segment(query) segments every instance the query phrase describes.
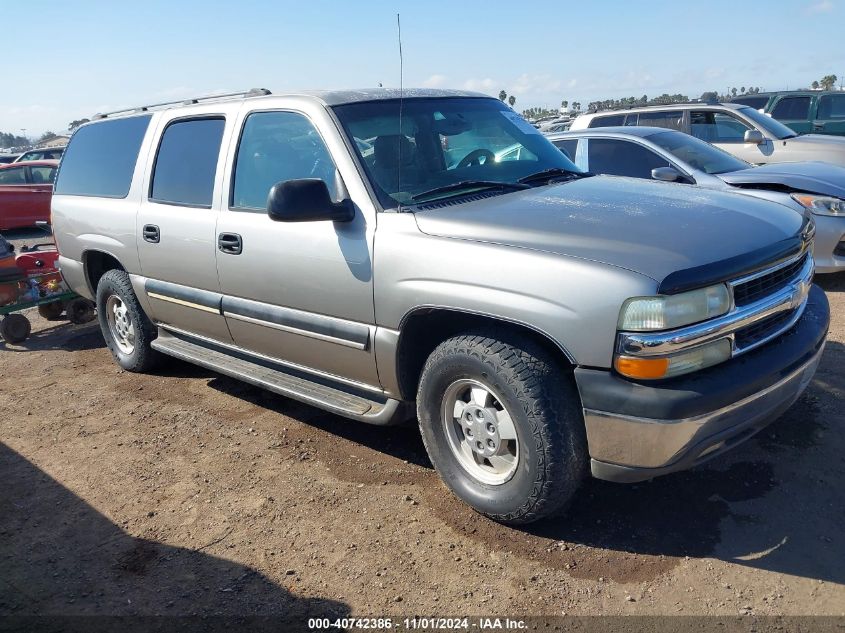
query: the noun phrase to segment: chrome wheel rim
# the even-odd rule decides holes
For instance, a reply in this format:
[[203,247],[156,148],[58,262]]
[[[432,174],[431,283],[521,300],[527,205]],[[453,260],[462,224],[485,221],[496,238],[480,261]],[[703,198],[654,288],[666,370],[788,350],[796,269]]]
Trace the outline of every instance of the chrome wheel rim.
[[115,295],[110,295],[106,302],[105,311],[111,337],[120,351],[128,356],[133,353],[135,346],[135,328],[125,304],[119,296]]
[[516,470],[519,459],[519,443],[512,418],[499,397],[493,389],[479,381],[470,379],[461,379],[452,383],[445,391],[441,416],[449,447],[453,455],[468,474],[478,481],[490,485],[501,485],[510,480]]

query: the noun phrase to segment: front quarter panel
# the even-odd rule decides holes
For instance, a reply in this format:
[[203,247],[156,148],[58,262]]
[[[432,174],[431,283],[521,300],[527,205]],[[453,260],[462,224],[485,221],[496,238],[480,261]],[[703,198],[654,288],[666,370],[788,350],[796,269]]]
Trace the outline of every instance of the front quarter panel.
[[655,294],[657,282],[649,277],[614,266],[522,248],[424,234],[419,231],[413,213],[382,213],[379,219],[375,250],[375,311],[378,325],[399,331],[405,318],[417,309],[425,307],[446,308],[489,316],[524,325],[549,337],[562,348],[574,365],[610,368],[619,312],[625,298]]

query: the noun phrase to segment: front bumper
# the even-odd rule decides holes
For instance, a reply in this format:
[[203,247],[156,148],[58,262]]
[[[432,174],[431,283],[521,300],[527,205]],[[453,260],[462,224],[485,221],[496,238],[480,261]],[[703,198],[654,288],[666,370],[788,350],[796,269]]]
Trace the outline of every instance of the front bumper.
[[829,273],[845,271],[845,217],[815,215],[814,218],[816,227],[814,253],[817,273]]
[[750,437],[779,416],[794,403],[810,382],[821,359],[829,323],[829,308],[826,296],[820,288],[812,286],[803,315],[789,331],[758,349],[707,370],[658,383],[632,382],[610,371],[576,368],[575,375],[582,401],[593,475],[600,479],[621,482],[634,482],[689,468],[717,455]]

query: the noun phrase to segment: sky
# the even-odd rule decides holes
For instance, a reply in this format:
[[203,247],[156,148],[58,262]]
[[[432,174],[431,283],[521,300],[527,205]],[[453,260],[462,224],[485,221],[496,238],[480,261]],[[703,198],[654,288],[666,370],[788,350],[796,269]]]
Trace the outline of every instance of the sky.
[[598,99],[680,93],[695,97],[708,90],[726,91],[730,86],[761,86],[768,90],[806,87],[826,74],[845,76],[845,48],[841,47],[845,0],[712,0],[695,4],[682,0],[571,0],[567,2],[477,0],[299,0],[146,0],[140,2],[41,0],[37,3],[0,0],[0,30],[5,58],[0,91],[0,130],[35,137],[46,131],[62,132],[70,121],[104,111],[224,91],[264,87],[276,91],[400,85],[396,14],[401,16],[405,87],[465,88],[496,95],[503,89],[516,97],[515,109],[559,106],[562,99],[586,103]]

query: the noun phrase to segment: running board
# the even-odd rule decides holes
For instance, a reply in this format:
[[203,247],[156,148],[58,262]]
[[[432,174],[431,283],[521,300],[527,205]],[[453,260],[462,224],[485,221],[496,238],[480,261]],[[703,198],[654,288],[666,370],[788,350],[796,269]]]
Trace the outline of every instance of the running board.
[[206,368],[268,390],[352,419],[376,425],[387,425],[400,423],[409,419],[408,408],[403,402],[385,397],[380,399],[371,397],[327,384],[327,379],[320,382],[311,379],[303,372],[296,372],[281,365],[253,357],[244,351],[235,354],[222,351],[212,343],[180,336],[159,328],[159,336],[150,344],[153,348],[162,353]]

